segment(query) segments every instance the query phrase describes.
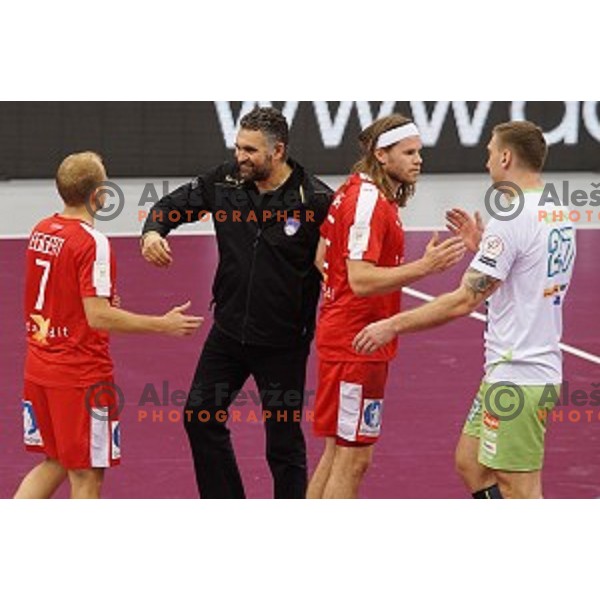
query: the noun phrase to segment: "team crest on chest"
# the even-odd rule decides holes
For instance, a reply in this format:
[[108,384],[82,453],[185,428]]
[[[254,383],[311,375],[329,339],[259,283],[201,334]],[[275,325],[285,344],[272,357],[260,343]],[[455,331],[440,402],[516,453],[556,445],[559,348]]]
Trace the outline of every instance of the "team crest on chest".
[[300,229],[302,223],[298,220],[293,218],[288,218],[284,227],[285,234],[289,237],[292,237],[296,235]]

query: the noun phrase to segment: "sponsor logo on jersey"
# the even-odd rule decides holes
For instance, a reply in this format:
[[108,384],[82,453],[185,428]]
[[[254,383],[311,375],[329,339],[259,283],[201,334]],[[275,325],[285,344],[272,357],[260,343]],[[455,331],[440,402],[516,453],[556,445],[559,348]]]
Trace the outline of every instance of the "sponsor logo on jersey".
[[544,290],[544,296],[545,298],[552,297],[559,295],[564,292],[565,292],[568,286],[563,284],[564,285],[555,285],[551,287]]
[[96,261],[94,264],[93,279],[95,287],[110,287],[110,266],[108,262]]
[[30,317],[31,321],[27,321],[25,325],[27,333],[31,335],[31,340],[45,346],[49,345],[49,340],[61,338],[62,339],[69,337],[69,331],[68,327],[62,326],[53,326],[50,319],[46,319],[41,315],[32,314]]
[[32,337],[33,341],[37,342],[43,345],[48,345],[47,337],[49,336],[51,321],[50,319],[44,319],[42,315],[31,315],[31,318],[35,325],[33,326],[32,331],[33,335]]
[[350,239],[349,244],[351,249],[355,252],[363,253],[367,251],[369,244],[371,231],[369,227],[365,225],[354,225],[350,231]]
[[486,411],[484,414],[484,426],[488,429],[495,431],[499,429],[500,422],[498,418],[492,415]]
[[469,412],[467,419],[468,422],[471,423],[474,421],[481,410],[482,404],[479,398],[475,398],[475,399]]
[[483,444],[483,450],[487,453],[492,456],[496,456],[497,454],[497,444],[494,442],[489,441],[484,439]]
[[493,235],[486,237],[482,243],[482,250],[481,252],[483,257],[494,260],[498,258],[504,253],[505,247],[503,240],[499,236]]
[[483,264],[492,268],[497,268],[497,260],[488,258],[484,256],[480,256],[482,257],[479,257],[479,262]]

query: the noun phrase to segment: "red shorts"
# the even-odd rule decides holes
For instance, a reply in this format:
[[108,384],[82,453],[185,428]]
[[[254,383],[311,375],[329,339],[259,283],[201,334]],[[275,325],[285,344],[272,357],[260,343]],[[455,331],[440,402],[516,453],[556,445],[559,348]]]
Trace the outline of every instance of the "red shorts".
[[120,461],[120,426],[118,418],[119,411],[117,394],[113,382],[108,382],[87,388],[48,388],[40,386],[30,381],[25,381],[23,405],[24,442],[28,451],[42,453],[48,457],[57,461],[67,470],[85,470],[93,468],[106,468],[118,465]]
[[319,361],[319,380],[315,411],[314,433],[319,437],[336,437],[340,446],[351,446],[372,445],[378,440],[381,430],[384,392],[388,373],[388,362],[351,362],[343,363]]

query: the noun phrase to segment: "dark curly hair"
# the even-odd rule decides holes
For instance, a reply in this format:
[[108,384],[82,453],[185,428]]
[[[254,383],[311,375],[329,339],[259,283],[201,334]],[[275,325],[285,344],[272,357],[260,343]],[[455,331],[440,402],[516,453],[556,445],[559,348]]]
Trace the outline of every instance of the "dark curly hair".
[[286,154],[289,143],[289,126],[282,112],[277,109],[270,107],[263,107],[261,108],[256,108],[242,118],[241,123],[241,128],[252,131],[260,131],[267,137],[272,144],[279,143],[285,144]]

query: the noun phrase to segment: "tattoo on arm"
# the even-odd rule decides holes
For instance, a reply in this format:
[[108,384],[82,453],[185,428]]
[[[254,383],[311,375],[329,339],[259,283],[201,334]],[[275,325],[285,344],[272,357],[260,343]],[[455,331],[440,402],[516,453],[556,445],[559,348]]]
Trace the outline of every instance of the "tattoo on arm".
[[466,274],[464,280],[464,284],[468,290],[472,293],[475,298],[482,296],[488,297],[494,293],[500,286],[502,282],[495,278],[480,272],[474,269],[469,269]]

